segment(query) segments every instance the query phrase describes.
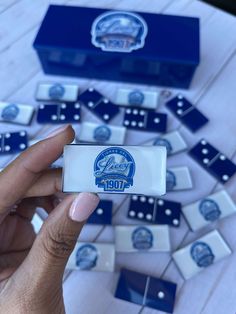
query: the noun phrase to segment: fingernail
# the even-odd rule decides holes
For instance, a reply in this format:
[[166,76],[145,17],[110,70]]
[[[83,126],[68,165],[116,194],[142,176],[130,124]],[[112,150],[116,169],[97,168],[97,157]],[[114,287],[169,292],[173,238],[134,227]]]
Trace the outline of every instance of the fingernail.
[[68,124],[63,126],[62,126],[54,130],[50,133],[48,134],[46,138],[50,138],[55,136],[59,134],[64,131],[64,130],[68,128],[69,125]]
[[84,221],[90,216],[97,206],[99,202],[99,198],[96,194],[83,192],[78,195],[73,202],[70,209],[69,214],[70,218],[75,221],[80,222]]

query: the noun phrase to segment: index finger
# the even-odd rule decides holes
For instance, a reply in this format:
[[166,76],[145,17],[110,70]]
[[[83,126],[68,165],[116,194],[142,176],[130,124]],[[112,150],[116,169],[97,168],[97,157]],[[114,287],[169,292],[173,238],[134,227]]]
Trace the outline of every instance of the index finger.
[[7,167],[0,173],[0,224],[1,222],[1,218],[3,219],[13,205],[26,194],[26,191],[30,188],[40,175],[41,171],[49,167],[52,162],[59,158],[63,151],[64,145],[71,143],[74,138],[74,132],[71,126],[67,125],[56,130],[44,140],[37,143],[29,148],[21,154]]

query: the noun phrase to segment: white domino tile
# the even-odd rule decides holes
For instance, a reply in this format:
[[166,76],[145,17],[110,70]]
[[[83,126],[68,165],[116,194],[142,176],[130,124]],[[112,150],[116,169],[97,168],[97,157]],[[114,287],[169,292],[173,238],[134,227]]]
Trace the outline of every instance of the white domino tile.
[[225,257],[231,254],[231,250],[217,230],[214,230],[190,244],[183,248],[173,253],[173,258],[178,268],[185,279],[188,279],[210,266]]
[[146,143],[148,145],[152,145],[165,146],[167,150],[167,155],[172,155],[178,153],[187,149],[187,145],[185,141],[179,131],[174,131],[159,136],[153,140]]
[[95,243],[84,243],[79,242],[76,245],[69,259],[66,267],[67,269],[76,270],[100,271],[108,271],[112,272],[114,270],[115,260],[115,249],[113,244]]
[[0,102],[0,122],[6,122],[24,125],[29,125],[32,119],[34,112],[34,107],[29,105],[21,104],[10,103],[4,102]]
[[92,143],[93,142],[97,143],[110,144],[117,145],[121,145],[123,144],[125,139],[126,129],[125,127],[115,126],[110,125],[93,123],[89,122],[82,122],[81,125],[79,136],[79,141]]
[[193,188],[193,185],[191,175],[189,170],[188,167],[182,166],[184,167],[177,167],[169,168],[167,169],[166,178],[166,189],[168,192],[172,191],[185,190]]
[[90,145],[66,145],[64,149],[64,162],[63,185],[63,191],[69,193],[87,191],[98,193],[112,193],[135,194],[140,194],[157,196],[162,195],[166,192],[166,150],[164,147],[144,146],[100,146]]
[[115,226],[115,250],[118,252],[138,252],[136,251],[154,252],[158,251],[163,252],[167,252],[171,250],[170,244],[169,231],[169,227],[165,225],[161,226],[153,225],[151,226],[144,225],[140,226]]
[[79,86],[75,84],[71,84],[51,83],[40,83],[37,87],[36,96],[35,96],[37,100],[46,101],[59,101],[76,102],[77,100],[78,95],[79,91]]
[[159,103],[160,95],[161,94],[157,91],[151,91],[136,89],[132,89],[120,88],[122,89],[118,89],[116,97],[116,104],[126,106],[137,106],[152,109],[156,109]]
[[182,211],[189,225],[193,231],[195,231],[213,222],[228,216],[236,212],[236,207],[234,203],[226,191],[222,189],[222,191],[215,193],[197,201],[188,205],[183,207]]

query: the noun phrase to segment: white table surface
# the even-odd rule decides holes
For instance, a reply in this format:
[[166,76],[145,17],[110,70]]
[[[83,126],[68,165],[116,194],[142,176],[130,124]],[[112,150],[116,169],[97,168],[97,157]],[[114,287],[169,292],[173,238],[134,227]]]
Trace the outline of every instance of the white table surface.
[[[211,120],[209,124],[193,135],[169,113],[169,130],[179,129],[191,148],[202,136],[236,162],[236,39],[236,18],[228,14],[196,0],[54,0],[0,0],[0,100],[31,104],[37,106],[34,96],[36,85],[40,80],[70,82],[76,82],[84,89],[92,85],[113,100],[118,86],[127,87],[135,85],[81,79],[47,76],[43,74],[35,52],[32,48],[32,43],[47,8],[51,3],[143,11],[199,17],[201,22],[201,61],[190,89],[182,92]],[[174,314],[186,314],[222,314],[234,314],[236,310],[235,286],[236,278],[236,256],[235,252],[230,257],[214,265],[188,281],[184,281],[168,253],[152,253],[116,254],[116,273],[103,273],[74,271],[67,276],[64,285],[64,294],[67,313],[72,314],[82,313],[89,314],[113,314],[124,313],[137,314],[164,313],[113,298],[120,266],[125,267],[176,282],[178,286]],[[188,165],[194,179],[194,190],[168,193],[165,198],[180,201],[185,205],[223,187],[194,161],[185,152],[167,159],[170,166]],[[236,215],[218,222],[196,233],[191,232],[182,217],[180,228],[171,228],[171,238],[173,250],[186,244],[216,227],[222,234],[232,249],[236,251]],[[81,240],[111,243],[114,239],[112,227],[86,226],[81,235]],[[128,198],[122,196],[111,196],[115,203],[113,222],[117,224],[127,224],[131,223],[126,217]],[[8,124],[0,124],[0,132],[26,129],[32,138],[43,136],[53,128],[49,125],[42,127],[34,121],[30,127],[24,128]],[[153,134],[130,131],[125,144],[141,144],[146,140],[154,137]],[[236,202],[236,176],[224,186]],[[83,112],[85,121],[99,121],[87,112]],[[0,158],[0,168],[10,160],[10,156]],[[142,86],[151,90],[160,89],[154,86]],[[166,112],[163,103],[160,107],[160,112]],[[118,117],[114,123],[119,124],[122,117]],[[80,131],[77,125],[76,132]]]

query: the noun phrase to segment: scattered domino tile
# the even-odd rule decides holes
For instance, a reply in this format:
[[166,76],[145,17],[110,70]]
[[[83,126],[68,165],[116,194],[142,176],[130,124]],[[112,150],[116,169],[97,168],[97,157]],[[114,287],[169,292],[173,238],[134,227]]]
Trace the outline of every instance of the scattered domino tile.
[[121,88],[117,90],[116,100],[116,104],[118,105],[127,106],[144,107],[142,108],[156,109],[158,105],[160,96],[160,93],[156,91],[149,91],[145,90],[145,91],[138,89],[133,89]]
[[165,280],[150,276],[137,272],[126,269],[121,269],[119,278],[115,293],[115,297],[126,301],[156,309],[165,312],[169,313],[173,313],[177,285],[174,283]]
[[223,154],[210,144],[204,139],[202,139],[189,151],[189,155],[198,162],[201,166],[215,177],[219,181],[224,184],[236,173],[236,165]]
[[139,251],[156,252],[156,251],[161,252],[166,252],[170,251],[169,227],[165,225],[161,226],[153,225],[143,225],[141,226],[115,226],[115,248],[116,252],[135,252]]
[[33,117],[34,111],[34,107],[29,105],[19,104],[12,103],[0,102],[0,122],[5,122],[24,125],[29,125],[31,122]]
[[90,224],[111,225],[112,221],[112,213],[113,201],[111,200],[100,200],[100,201],[97,207],[90,217],[89,218],[87,222],[89,224]]
[[25,131],[21,131],[19,132],[13,132],[1,133],[0,136],[0,155],[3,154],[13,154],[21,152],[27,148],[28,146],[28,139],[27,132]]
[[156,224],[160,225],[161,224],[173,226],[178,227],[180,223],[181,203],[171,201],[153,197],[149,196],[145,196],[131,195],[130,202],[128,212],[128,218]]
[[188,167],[174,167],[176,168],[171,168],[167,169],[166,174],[166,189],[168,192],[171,191],[183,190],[190,189],[193,187],[191,175],[189,170]]
[[63,192],[73,193],[76,192],[88,191],[96,193],[140,194],[160,196],[166,193],[166,150],[164,147],[144,146],[113,146],[91,145],[65,145],[64,151]]
[[118,126],[113,126],[104,124],[100,124],[87,122],[82,122],[81,125],[79,136],[79,140],[83,142],[90,142],[110,144],[121,145],[125,142],[124,141],[126,132],[126,128]]
[[35,233],[38,234],[43,224],[43,221],[41,217],[36,213],[35,213],[31,221],[31,223],[33,226]]
[[201,271],[225,257],[231,254],[231,250],[226,243],[218,231],[214,230],[190,244],[183,248],[173,253],[173,258],[178,268],[182,274],[185,279],[188,279],[195,275]]
[[36,96],[35,96],[37,100],[44,101],[53,101],[72,102],[76,102],[78,97],[79,89],[78,85],[74,84],[70,84],[52,83],[40,83],[37,87]]
[[185,98],[180,94],[175,97],[167,102],[166,105],[169,110],[187,127],[193,132],[197,131],[206,124],[209,120],[194,106]]
[[79,101],[83,103],[86,107],[101,119],[105,122],[108,122],[116,116],[120,111],[119,107],[111,102],[101,94],[93,88],[89,88],[89,89],[82,93],[79,97]]
[[45,124],[49,123],[53,124],[70,123],[74,123],[79,121],[80,119],[80,104],[78,103],[70,104],[63,103],[59,104],[41,104],[39,107],[37,117],[37,122],[40,124]]
[[171,155],[178,153],[187,149],[187,145],[182,136],[178,131],[174,131],[159,136],[153,140],[147,143],[147,144],[151,144],[157,146],[162,146],[166,147],[168,156]]
[[192,230],[195,231],[211,223],[220,219],[228,216],[236,212],[236,206],[226,191],[222,190],[222,191],[212,194],[198,201],[183,207],[182,210],[185,217]]
[[66,267],[68,269],[80,270],[101,271],[110,271],[110,272],[114,271],[115,259],[115,250],[113,244],[93,243],[85,243],[77,242],[77,243],[70,257]]
[[167,115],[162,113],[156,113],[155,111],[146,109],[141,109],[136,107],[131,107],[126,109],[125,108],[125,113],[124,117],[123,124],[126,128],[135,130],[153,132],[166,132],[167,126]]

